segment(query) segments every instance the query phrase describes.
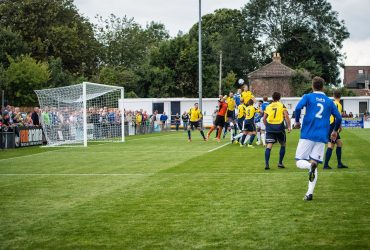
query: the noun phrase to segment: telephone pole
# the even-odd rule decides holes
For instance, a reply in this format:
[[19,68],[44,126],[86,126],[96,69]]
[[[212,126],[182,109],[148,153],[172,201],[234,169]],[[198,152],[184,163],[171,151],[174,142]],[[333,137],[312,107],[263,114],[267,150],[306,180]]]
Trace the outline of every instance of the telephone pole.
[[223,94],[222,93],[221,89],[222,81],[222,51],[220,51],[220,58],[219,73],[219,95]]

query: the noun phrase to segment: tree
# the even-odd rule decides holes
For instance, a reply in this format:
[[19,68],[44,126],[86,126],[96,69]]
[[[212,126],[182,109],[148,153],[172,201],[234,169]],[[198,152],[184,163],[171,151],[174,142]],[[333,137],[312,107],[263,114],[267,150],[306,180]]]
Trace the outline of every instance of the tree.
[[152,47],[158,46],[159,42],[168,38],[169,37],[168,33],[165,29],[164,25],[152,22],[144,29],[131,18],[131,19],[125,16],[120,18],[112,14],[109,19],[104,19],[100,16],[98,16],[99,25],[97,26],[96,31],[97,37],[103,46],[103,55],[102,59],[105,64],[116,66],[123,66],[127,68],[136,69],[141,65],[147,62],[149,52]]
[[20,56],[20,55],[28,52],[28,50],[27,46],[23,41],[23,39],[21,35],[12,31],[10,28],[0,27],[0,62],[4,67],[8,67],[9,65],[8,56],[15,57]]
[[15,59],[8,57],[10,64],[3,74],[4,76],[3,78],[5,83],[4,85],[6,93],[8,97],[8,101],[13,105],[23,106],[34,105],[37,103],[37,98],[33,90],[41,89],[48,86],[48,82],[50,75],[47,63],[37,61],[28,55],[25,56],[22,56]]
[[306,60],[313,58],[317,64],[321,65],[323,78],[328,82],[337,84],[339,75],[338,64],[342,64],[343,56],[340,51],[344,40],[350,36],[345,26],[343,21],[338,20],[338,13],[332,10],[331,5],[325,0],[314,0],[310,1],[294,0],[280,1],[282,0],[252,0],[245,5],[242,11],[246,22],[245,30],[261,44],[268,59],[273,51],[280,51],[283,57],[283,62],[296,69],[297,65]]
[[38,60],[47,61],[49,56],[60,57],[63,63],[63,68],[73,73],[78,73],[90,75],[94,72],[97,66],[99,55],[99,44],[95,39],[92,25],[83,17],[78,12],[76,8],[73,4],[73,0],[34,0],[30,1],[14,0],[5,0],[0,2],[0,27],[8,29],[22,37],[23,42],[27,44],[31,56]]

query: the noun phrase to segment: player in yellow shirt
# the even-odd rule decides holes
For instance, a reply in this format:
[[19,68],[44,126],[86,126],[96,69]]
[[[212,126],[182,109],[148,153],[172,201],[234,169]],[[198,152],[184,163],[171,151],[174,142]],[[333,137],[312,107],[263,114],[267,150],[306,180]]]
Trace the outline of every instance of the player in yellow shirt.
[[188,135],[188,141],[191,142],[191,130],[195,128],[199,130],[201,135],[202,135],[204,141],[208,141],[207,140],[201,127],[202,112],[201,111],[198,107],[198,103],[196,103],[195,102],[194,107],[190,108],[189,112],[190,122],[187,129]]
[[249,142],[248,147],[251,148],[255,148],[252,144],[256,134],[256,130],[255,123],[254,119],[256,111],[257,111],[255,107],[254,108],[254,103],[253,99],[250,99],[247,104],[249,105],[245,108],[245,118],[243,122],[243,135],[241,141],[241,145],[239,146],[242,146],[248,142],[249,139]]
[[235,133],[231,134],[231,139],[235,136],[237,132],[237,128],[235,120],[235,116],[236,102],[234,98],[234,92],[230,90],[229,95],[225,100],[228,106],[227,110],[225,126],[224,127],[224,133],[223,137],[224,139],[228,130],[230,132],[232,128],[234,128],[234,132]]
[[244,90],[241,94],[241,98],[243,98],[244,104],[246,104],[247,105],[249,101],[250,100],[252,99],[255,103],[255,98],[247,85],[245,85]]
[[279,142],[281,146],[280,150],[278,168],[286,168],[283,164],[283,159],[285,155],[286,139],[284,119],[285,121],[289,132],[291,131],[290,120],[289,115],[285,106],[285,105],[280,102],[281,94],[275,91],[272,96],[273,102],[267,106],[264,112],[263,122],[266,126],[266,142],[267,144],[265,152],[265,170],[269,170],[269,162],[271,150],[274,143]]
[[[339,168],[348,168],[347,166],[342,163],[342,146],[343,144],[340,135],[341,127],[339,128],[336,140],[331,140],[330,136],[334,128],[335,120],[334,116],[332,115],[331,114],[330,121],[329,141],[326,153],[325,162],[323,168],[324,169],[332,169],[329,165],[329,163],[332,153],[334,147],[336,144],[336,152],[338,165],[336,166]],[[340,114],[342,113],[342,106],[340,102],[341,94],[339,91],[335,91],[333,96],[334,98],[334,103],[336,106]]]
[[245,118],[245,111],[246,107],[244,103],[242,98],[239,100],[241,100],[240,104],[237,109],[238,110],[237,121],[237,126],[240,132],[239,134],[234,136],[232,139],[232,143],[237,140],[239,142],[241,137],[243,136],[242,127],[243,129],[243,122]]

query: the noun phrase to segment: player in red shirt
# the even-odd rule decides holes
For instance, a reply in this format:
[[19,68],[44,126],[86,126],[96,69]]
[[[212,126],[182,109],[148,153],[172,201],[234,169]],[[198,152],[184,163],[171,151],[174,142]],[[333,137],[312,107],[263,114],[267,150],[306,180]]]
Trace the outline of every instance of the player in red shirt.
[[210,136],[213,131],[217,127],[218,132],[217,135],[217,141],[219,142],[223,127],[224,127],[225,121],[225,115],[227,111],[228,107],[227,103],[225,102],[226,96],[222,97],[221,95],[219,102],[219,109],[217,113],[216,119],[214,124],[209,131],[207,135],[208,140]]

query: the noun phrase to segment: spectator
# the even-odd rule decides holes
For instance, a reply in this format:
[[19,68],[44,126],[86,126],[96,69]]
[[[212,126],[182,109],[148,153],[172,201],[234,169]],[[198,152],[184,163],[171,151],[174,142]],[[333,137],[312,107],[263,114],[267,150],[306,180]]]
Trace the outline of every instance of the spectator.
[[353,118],[353,113],[351,111],[348,116],[349,118]]
[[11,125],[10,119],[10,115],[8,111],[6,109],[2,114],[2,119],[1,121],[2,127],[7,127],[5,128],[9,129]]
[[20,109],[21,108],[18,107],[14,108],[14,111],[11,118],[12,118],[12,122],[15,124],[21,124],[23,122],[23,118],[21,112],[20,114]]
[[25,120],[24,125],[27,126],[33,126],[32,113],[33,112],[28,112],[26,117]]
[[32,122],[34,126],[38,126],[40,125],[39,118],[39,107],[35,107],[34,110],[34,111],[31,116]]
[[161,127],[162,125],[162,130],[166,127],[166,123],[168,119],[168,117],[164,111],[163,113],[160,117]]
[[181,118],[182,118],[184,131],[188,130],[187,129],[187,128],[189,121],[189,116],[187,112],[185,110],[184,112]]
[[141,133],[142,121],[142,115],[140,111],[139,110],[136,114],[135,123],[136,121],[136,133],[139,134]]
[[176,131],[178,131],[180,124],[180,118],[179,113],[176,113],[175,120],[174,118],[175,121]]

